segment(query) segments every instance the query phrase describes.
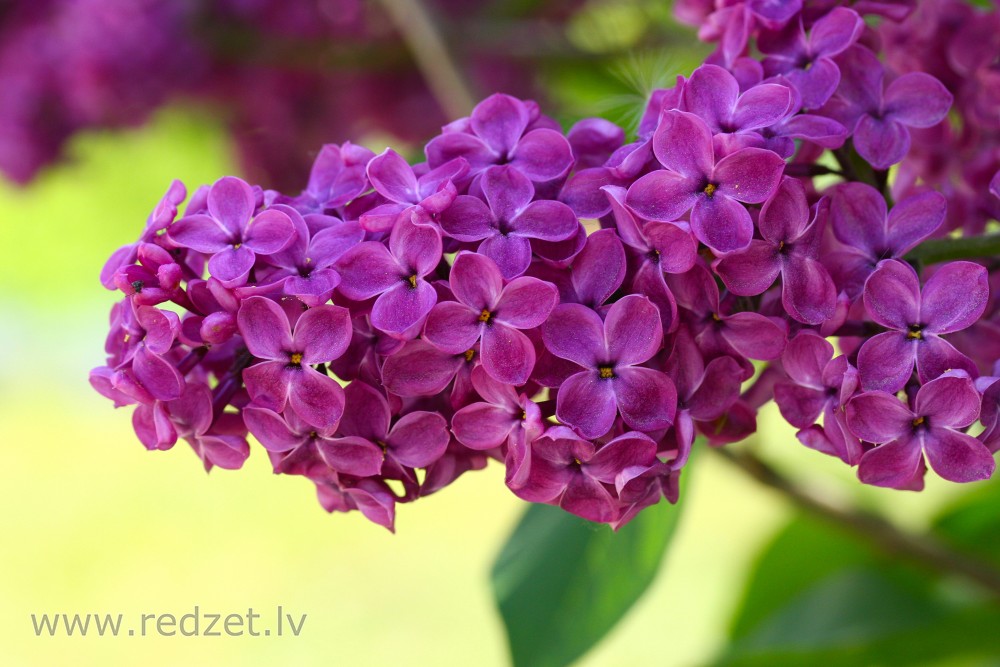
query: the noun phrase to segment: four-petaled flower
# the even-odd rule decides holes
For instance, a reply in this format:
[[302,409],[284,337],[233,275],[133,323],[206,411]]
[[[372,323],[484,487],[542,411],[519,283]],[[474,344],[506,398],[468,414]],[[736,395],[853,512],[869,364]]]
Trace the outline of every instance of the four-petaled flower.
[[456,258],[451,269],[450,286],[457,301],[439,302],[429,314],[424,327],[424,337],[443,351],[457,355],[471,349],[479,340],[483,366],[494,380],[517,386],[525,384],[535,364],[535,347],[521,330],[541,326],[559,300],[558,292],[552,284],[527,276],[517,278],[505,285],[502,275],[494,262],[483,255],[462,252]]
[[628,295],[612,305],[603,323],[597,312],[578,304],[562,304],[555,309],[543,328],[543,340],[548,350],[558,357],[572,361],[586,369],[571,376],[563,382],[557,395],[557,417],[564,423],[574,427],[587,438],[602,436],[610,430],[618,413],[629,427],[643,431],[653,431],[670,427],[678,403],[676,389],[668,376],[656,370],[639,366],[653,357],[659,350],[663,336],[658,309],[647,297]]
[[250,353],[261,361],[243,371],[243,378],[254,405],[278,412],[284,411],[287,404],[309,425],[319,428],[327,428],[337,425],[345,408],[343,389],[335,380],[314,369],[312,365],[330,362],[344,353],[351,339],[352,331],[349,310],[338,306],[326,305],[309,309],[299,315],[292,330],[287,313],[275,302],[264,297],[252,296],[243,301],[237,317],[239,330]]

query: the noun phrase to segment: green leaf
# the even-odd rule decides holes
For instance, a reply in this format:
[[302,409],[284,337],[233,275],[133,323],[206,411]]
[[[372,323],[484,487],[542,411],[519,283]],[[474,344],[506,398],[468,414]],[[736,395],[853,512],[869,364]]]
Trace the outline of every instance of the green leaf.
[[1000,484],[994,482],[984,485],[972,492],[964,495],[937,518],[934,525],[935,532],[946,542],[955,548],[960,549],[990,562],[1000,568]]
[[[794,518],[766,548],[750,574],[747,589],[730,627],[732,641],[715,664],[730,667],[776,667],[818,664],[828,667],[873,664],[902,667],[958,658],[1000,658],[1000,643],[996,639],[995,625],[1000,619],[1000,606],[986,602],[940,577],[880,553],[854,535],[812,518],[801,516]],[[973,526],[980,540],[987,531],[1000,529],[1000,521],[988,522],[981,502],[973,503],[974,513],[965,505],[949,515],[949,526]]]
[[747,636],[763,620],[788,604],[800,592],[821,581],[841,568],[871,563],[875,557],[874,552],[865,545],[831,528],[828,524],[803,516],[789,522],[768,545],[757,560],[741,601],[731,622],[729,634],[732,640]]
[[494,593],[506,627],[513,663],[518,667],[560,667],[570,664],[600,640],[641,596],[653,579],[677,526],[680,507],[663,502],[642,511],[639,516],[616,533],[606,526],[591,523],[550,505],[531,505],[501,552],[492,571]]

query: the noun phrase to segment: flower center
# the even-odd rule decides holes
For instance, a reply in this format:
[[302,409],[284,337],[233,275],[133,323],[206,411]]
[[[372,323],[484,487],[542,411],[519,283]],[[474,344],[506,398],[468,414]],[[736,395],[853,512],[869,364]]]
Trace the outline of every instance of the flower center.
[[912,426],[919,427],[926,424],[926,418],[923,416],[919,416],[912,420]]
[[409,284],[412,289],[415,289],[417,285],[417,274],[413,274],[409,276],[408,275],[407,280]]
[[614,376],[614,370],[612,366],[605,365],[598,367],[600,379],[612,379]]
[[492,313],[488,310],[484,308],[481,312],[477,320],[482,323],[489,323],[492,317]]
[[144,282],[140,280],[136,280],[131,283],[131,286],[136,293],[140,293],[144,286]]
[[298,352],[290,354],[290,364],[294,366],[301,366],[303,358],[303,354]]
[[704,189],[704,193],[710,198],[713,196],[717,189],[716,185],[712,183],[708,183]]
[[660,263],[661,255],[660,251],[654,249],[649,251],[647,257],[652,263],[656,264]]
[[910,340],[920,340],[923,338],[922,331],[925,326],[918,324],[913,324],[909,326],[909,330],[906,335],[906,338]]
[[471,362],[475,354],[475,350],[474,349],[470,349],[466,351],[465,350],[464,355],[466,362]]

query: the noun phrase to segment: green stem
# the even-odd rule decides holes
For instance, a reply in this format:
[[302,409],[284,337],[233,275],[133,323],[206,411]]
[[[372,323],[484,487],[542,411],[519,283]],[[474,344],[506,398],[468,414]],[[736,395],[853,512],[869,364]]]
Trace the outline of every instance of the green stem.
[[737,452],[726,448],[711,448],[716,453],[759,482],[781,494],[796,506],[864,539],[888,554],[903,557],[917,564],[946,575],[956,575],[975,583],[1000,599],[1000,572],[992,566],[971,556],[952,549],[929,535],[913,534],[902,530],[880,515],[839,503],[801,487],[752,453],[744,451]]
[[922,243],[907,254],[906,259],[912,262],[920,262],[924,264],[932,264],[945,261],[964,259],[1000,257],[1000,234],[990,234],[981,236],[933,239]]
[[420,0],[379,0],[388,15],[408,46],[421,73],[442,109],[449,118],[457,118],[467,115],[474,105],[475,99],[431,16]]

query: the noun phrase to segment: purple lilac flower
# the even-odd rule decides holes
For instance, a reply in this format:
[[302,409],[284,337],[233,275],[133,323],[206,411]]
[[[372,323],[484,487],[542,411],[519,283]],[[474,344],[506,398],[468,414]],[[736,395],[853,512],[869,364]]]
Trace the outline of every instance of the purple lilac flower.
[[390,202],[372,208],[361,215],[359,221],[364,228],[370,231],[390,231],[400,215],[414,207],[428,216],[438,214],[450,206],[458,192],[453,182],[463,178],[470,168],[468,164],[462,157],[450,160],[429,171],[418,178],[409,164],[396,152],[388,148],[383,153],[375,157],[368,163],[367,170],[368,179],[377,192]]
[[944,375],[923,385],[916,394],[912,409],[890,394],[880,391],[871,391],[856,396],[847,404],[847,424],[860,439],[879,445],[862,455],[858,470],[859,479],[864,483],[897,488],[908,486],[920,473],[924,455],[933,470],[944,479],[956,482],[967,482],[988,479],[995,469],[995,462],[989,449],[981,441],[961,431],[979,418],[981,399],[971,380],[960,375]]
[[505,446],[506,482],[512,488],[518,488],[524,484],[530,469],[530,443],[542,433],[544,425],[539,407],[525,394],[518,394],[511,386],[497,382],[490,377],[481,365],[472,369],[471,377],[472,385],[482,401],[470,403],[456,412],[452,418],[452,430],[459,441],[471,449],[479,451],[491,450]]
[[224,177],[216,182],[208,193],[207,214],[197,214],[184,217],[168,226],[168,236],[176,245],[211,255],[208,265],[211,274],[228,287],[238,286],[245,283],[258,255],[271,255],[287,247],[294,240],[294,228],[288,215],[278,210],[266,210],[254,216],[255,200],[253,191],[247,183],[235,177]]
[[895,392],[903,388],[908,381],[915,365],[921,383],[926,383],[950,369],[961,369],[976,374],[975,364],[940,336],[967,328],[983,314],[989,295],[986,269],[971,262],[952,262],[941,267],[926,283],[921,292],[918,274],[907,264],[897,260],[887,260],[880,263],[865,285],[863,298],[866,311],[876,323],[891,330],[868,339],[858,352],[858,365],[862,386],[866,391],[876,390]]
[[810,109],[818,109],[833,95],[840,81],[840,71],[833,59],[857,41],[865,24],[855,11],[842,7],[837,7],[817,21],[806,31],[801,15],[798,21],[791,21],[779,32],[764,31],[758,41],[758,47],[765,57],[762,62],[766,76],[782,75],[800,92],[803,107]]
[[633,289],[651,299],[659,310],[664,331],[670,332],[677,327],[677,305],[674,296],[667,285],[664,274],[681,274],[691,270],[697,258],[697,243],[693,237],[687,224],[682,222],[676,223],[648,222],[637,218],[632,210],[625,205],[627,190],[614,186],[605,186],[603,189],[612,205],[612,211],[619,236],[630,248],[638,266],[633,274],[632,283]]
[[886,169],[902,160],[910,146],[909,128],[924,128],[934,126],[945,117],[953,101],[953,96],[937,79],[923,72],[912,72],[900,76],[883,89],[884,69],[877,56],[865,47],[855,45],[838,57],[838,62],[842,75],[840,84],[835,95],[821,112],[838,120],[851,130],[858,154],[877,169]]
[[[354,439],[335,437],[336,426],[317,428],[305,422],[293,411],[288,411],[283,415],[265,408],[249,406],[243,410],[243,417],[250,431],[269,452],[281,455],[281,460],[295,459],[304,460],[313,459],[338,472],[361,477],[366,477],[379,474],[382,468],[383,452],[377,445],[371,442]],[[276,471],[288,473],[288,466],[279,464]]]
[[259,283],[274,285],[278,284],[284,294],[298,298],[309,306],[318,306],[328,301],[341,279],[334,267],[335,263],[346,251],[360,243],[364,237],[364,232],[357,222],[347,222],[334,217],[318,214],[309,214],[304,217],[291,207],[278,205],[272,209],[286,213],[292,221],[295,229],[294,241],[286,248],[267,257],[257,274]]
[[574,159],[574,170],[599,167],[603,165],[614,152],[624,144],[625,134],[624,130],[616,124],[601,118],[588,118],[575,123],[566,136],[572,148]]
[[755,86],[741,94],[739,84],[730,72],[716,65],[705,64],[696,69],[684,86],[682,96],[682,110],[695,114],[705,122],[714,134],[715,155],[720,157],[745,147],[762,145],[763,141],[758,131],[779,122],[788,115],[792,97],[789,89],[782,85],[767,83]]
[[327,305],[309,309],[299,316],[293,328],[285,311],[276,303],[264,297],[254,296],[243,301],[238,316],[239,330],[251,354],[261,361],[243,371],[243,378],[255,405],[281,413],[288,404],[306,423],[318,428],[330,428],[340,420],[344,405],[343,390],[335,380],[314,369],[312,365],[330,362],[344,353],[351,339],[351,324],[349,310],[337,306]]
[[899,259],[939,228],[944,220],[946,209],[946,200],[939,192],[929,191],[912,195],[900,201],[888,211],[884,196],[870,186],[862,183],[844,183],[833,188],[831,194],[830,217],[833,233],[843,246],[826,258],[827,265],[832,267],[838,281],[852,298],[861,293],[865,281],[881,260]]
[[636,430],[653,431],[669,427],[673,420],[677,402],[677,393],[672,381],[662,372],[638,366],[650,359],[659,350],[662,340],[662,330],[658,309],[645,297],[629,295],[614,303],[603,322],[597,313],[579,304],[562,304],[555,309],[543,328],[543,337],[546,348],[558,357],[572,361],[585,369],[564,380],[557,396],[557,417],[590,439],[609,432],[619,412],[625,424]]
[[439,302],[428,315],[424,328],[424,338],[442,350],[454,354],[464,353],[481,340],[480,348],[484,370],[497,381],[513,385],[521,385],[528,381],[535,362],[535,352],[532,343],[520,330],[534,328],[542,324],[559,301],[558,291],[552,284],[527,276],[516,278],[505,285],[499,269],[491,259],[479,254],[463,252],[456,257],[451,270],[450,285],[457,301]]
[[[764,360],[771,360],[779,358],[785,346],[788,326],[757,312],[729,312],[732,306],[732,299],[720,300],[719,288],[712,274],[703,266],[697,265],[687,273],[668,276],[668,283],[679,304],[684,310],[684,324],[690,328],[702,353],[709,357],[729,355],[741,359],[746,358]],[[747,367],[750,375],[753,367]]]
[[769,288],[780,273],[782,280],[782,302],[786,312],[795,320],[808,324],[818,324],[832,318],[836,305],[837,291],[827,270],[818,260],[819,244],[825,221],[825,200],[816,204],[811,213],[801,181],[784,176],[778,189],[761,209],[758,226],[762,239],[752,241],[746,250],[731,254],[716,260],[714,267],[721,279],[734,294],[745,296],[761,294]]
[[727,155],[717,162],[713,154],[711,129],[694,114],[673,110],[664,112],[653,138],[653,150],[663,169],[654,171],[639,179],[629,188],[626,203],[645,219],[666,222],[674,221],[691,209],[691,227],[697,239],[716,252],[724,253],[747,248],[753,235],[753,222],[743,203],[759,203],[765,201],[778,186],[785,162],[773,152],[758,148],[744,148]]
[[560,302],[579,303],[598,311],[621,286],[627,274],[626,253],[614,229],[602,229],[588,235],[585,245],[569,267],[561,268],[545,262],[534,262],[528,270],[535,277],[553,283],[558,289]]
[[471,174],[477,174],[491,165],[508,165],[532,181],[540,183],[561,177],[568,171],[574,161],[570,144],[560,132],[546,128],[531,129],[531,112],[525,103],[508,95],[494,94],[481,102],[474,108],[463,130],[447,131],[429,142],[425,148],[429,165],[434,169],[455,158],[466,158],[471,168]]
[[499,267],[504,278],[510,280],[524,273],[531,261],[532,249],[531,239],[543,241],[562,241],[573,237],[581,226],[577,217],[565,203],[549,200],[532,201],[535,194],[534,186],[522,173],[510,166],[488,168],[482,175],[481,185],[485,201],[474,196],[462,195],[456,198],[453,205],[441,214],[440,223],[443,230],[451,237],[464,242],[479,241],[478,252],[494,260]]
[[183,392],[178,398],[168,401],[157,401],[152,404],[140,405],[133,414],[133,424],[140,439],[148,449],[170,449],[179,437],[187,440],[203,462],[206,470],[216,467],[235,470],[241,468],[250,452],[245,429],[237,428],[235,432],[224,432],[223,428],[218,428],[213,413],[212,394],[205,384],[187,383]]
[[366,383],[355,380],[345,390],[346,408],[338,428],[338,433],[343,436],[332,441],[334,445],[362,448],[374,446],[384,452],[385,462],[382,467],[391,466],[401,473],[408,469],[426,467],[442,456],[450,439],[447,429],[448,423],[440,414],[426,411],[413,411],[401,416],[394,424],[387,398],[380,392]]
[[342,145],[328,144],[323,146],[313,163],[306,189],[302,193],[297,204],[317,213],[340,208],[360,195],[369,187],[366,170],[367,164],[375,156],[373,152],[366,148],[346,142]]
[[442,243],[440,233],[433,226],[419,225],[405,218],[397,223],[390,234],[388,248],[380,241],[366,241],[348,250],[338,261],[336,265],[343,279],[338,290],[349,299],[364,300],[377,297],[372,307],[371,320],[374,326],[386,332],[400,334],[419,325],[437,302],[436,291],[425,278],[436,268],[442,254]]
[[[774,397],[783,417],[792,425],[800,429],[796,437],[806,446],[839,458],[849,465],[857,465],[863,452],[857,438],[846,432],[843,407],[859,387],[858,373],[843,354],[834,358],[834,347],[822,337],[809,331],[803,331],[789,342],[782,357],[782,365],[790,380],[775,382]],[[822,414],[824,422],[822,427],[815,423]]]
[[632,432],[620,436],[598,448],[591,442],[580,438],[573,430],[563,426],[554,426],[531,443],[531,470],[525,485],[515,490],[516,495],[528,501],[550,503],[591,521],[610,522],[618,518],[619,513],[616,487],[620,487],[656,463],[656,443],[645,434]]
[[672,379],[678,391],[678,407],[674,422],[673,435],[677,452],[674,463],[681,466],[686,462],[695,438],[695,422],[711,422],[722,416],[738,398],[743,370],[734,358],[727,356],[717,357],[706,363],[688,328],[684,326],[677,331],[672,352],[665,367],[666,372]]

